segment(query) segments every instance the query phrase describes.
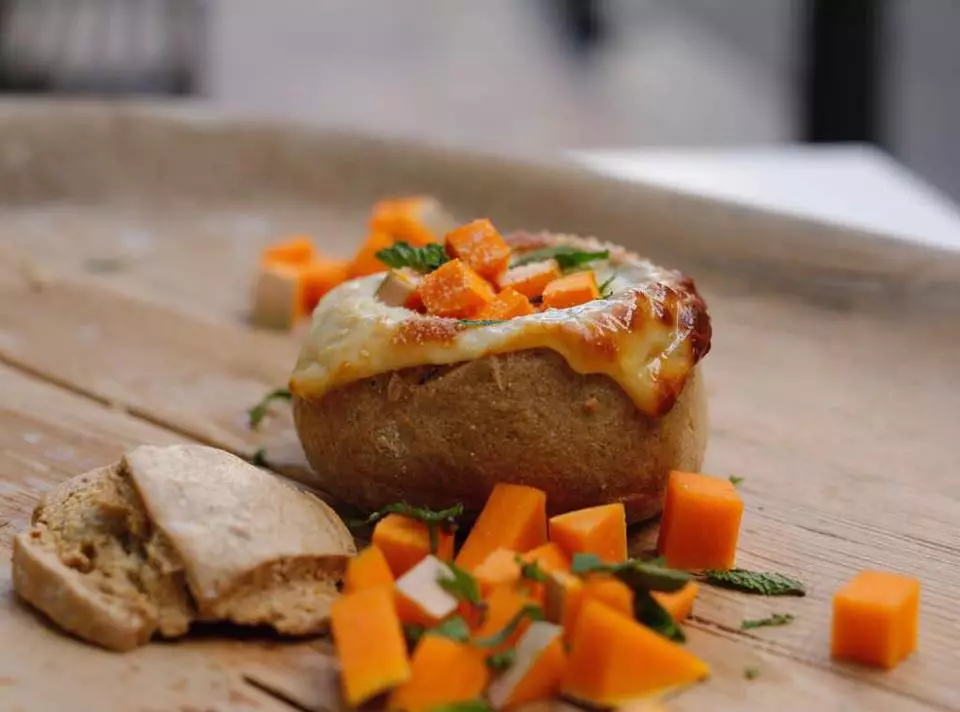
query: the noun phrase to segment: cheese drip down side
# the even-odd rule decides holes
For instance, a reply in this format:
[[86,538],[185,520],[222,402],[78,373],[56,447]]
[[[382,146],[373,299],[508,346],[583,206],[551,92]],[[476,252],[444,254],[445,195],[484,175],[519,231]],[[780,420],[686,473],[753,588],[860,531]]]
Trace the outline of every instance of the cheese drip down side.
[[377,374],[423,365],[448,365],[492,355],[546,347],[560,354],[574,371],[583,374],[605,374],[618,383],[642,412],[658,418],[671,409],[693,367],[710,350],[710,319],[692,281],[675,272],[664,270],[620,248],[589,239],[552,237],[547,244],[572,244],[585,249],[610,249],[610,259],[591,263],[600,284],[612,278],[608,288],[609,297],[566,309],[553,309],[492,324],[475,325],[455,320],[422,315],[404,308],[385,305],[374,297],[385,275],[379,274],[344,283],[327,294],[314,311],[312,324],[289,384],[293,394],[316,399],[335,388]]

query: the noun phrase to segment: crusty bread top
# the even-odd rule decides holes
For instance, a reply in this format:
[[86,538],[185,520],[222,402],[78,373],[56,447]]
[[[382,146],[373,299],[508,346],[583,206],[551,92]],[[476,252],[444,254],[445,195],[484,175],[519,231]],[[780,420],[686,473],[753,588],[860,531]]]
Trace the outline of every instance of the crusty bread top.
[[547,348],[561,355],[578,374],[605,374],[619,384],[642,413],[659,418],[671,410],[693,368],[709,349],[711,333],[707,310],[691,279],[659,267],[622,248],[592,239],[564,235],[523,233],[508,238],[517,255],[538,248],[563,245],[590,252],[609,250],[609,259],[591,262],[599,283],[609,283],[610,295],[565,309],[549,309],[516,318],[477,325],[428,315],[380,302],[375,295],[385,276],[380,274],[346,282],[325,295],[314,312],[310,333],[306,338],[290,382],[291,390],[298,396],[316,399],[338,387],[377,375],[415,366],[442,365],[471,361],[490,355]]
[[224,451],[197,445],[178,445],[169,447],[142,446],[125,455],[125,463],[131,478],[140,494],[149,517],[166,536],[182,558],[191,590],[199,605],[227,594],[248,572],[271,562],[294,557],[346,557],[355,551],[352,538],[340,519],[320,500],[283,484],[273,476]]

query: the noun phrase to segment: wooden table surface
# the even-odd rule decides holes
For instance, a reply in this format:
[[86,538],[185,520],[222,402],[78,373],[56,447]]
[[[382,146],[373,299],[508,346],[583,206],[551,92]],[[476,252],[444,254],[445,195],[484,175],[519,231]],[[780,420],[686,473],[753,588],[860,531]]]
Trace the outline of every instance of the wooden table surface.
[[[302,190],[277,189],[269,171],[329,171],[337,149],[308,142],[270,158],[276,165],[227,194],[206,186],[208,133],[179,135],[177,127],[153,126],[135,141],[150,143],[157,164],[121,161],[107,171],[97,162],[116,136],[78,122],[58,130],[87,131],[82,141],[61,143],[16,172],[0,161],[0,638],[0,710],[207,710],[338,709],[335,673],[324,641],[227,640],[213,631],[175,643],[156,643],[120,656],[63,636],[12,596],[7,563],[11,534],[27,526],[32,508],[42,492],[143,442],[198,441],[250,456],[261,446],[278,471],[310,481],[287,414],[280,412],[255,433],[246,428],[244,412],[268,390],[287,381],[302,335],[259,332],[245,323],[258,247],[290,231],[312,231],[330,252],[347,255],[361,236],[369,199],[391,185],[318,189],[329,176]],[[683,247],[715,319],[715,347],[704,363],[712,423],[706,470],[719,476],[740,475],[746,507],[738,565],[786,572],[806,582],[809,594],[803,599],[765,599],[712,589],[704,591],[688,624],[690,648],[709,662],[714,676],[667,702],[670,710],[741,710],[960,709],[953,677],[960,662],[960,621],[955,613],[960,576],[960,490],[956,431],[960,406],[960,309],[942,259],[911,253],[872,273],[877,256],[867,251],[849,257],[862,271],[810,273],[813,257],[792,254],[778,277],[726,268]],[[686,218],[676,204],[658,213],[642,189],[530,170],[504,203],[491,199],[478,172],[485,166],[440,153],[431,161],[371,145],[359,159],[391,175],[395,191],[434,189],[463,215],[488,214],[505,224],[549,225],[558,216],[572,224],[588,213],[599,235],[658,252],[671,247],[631,232],[639,214]],[[839,585],[866,566],[906,572],[923,581],[920,651],[893,672],[877,672],[829,660],[830,596]],[[790,627],[741,631],[739,622],[777,612],[796,615]],[[14,122],[24,146],[51,146],[52,138],[32,125]],[[633,200],[590,214],[617,190],[630,191]],[[716,231],[744,234],[752,224],[733,216]],[[634,544],[641,548],[655,530],[653,526],[637,530]],[[162,152],[180,150],[183,159],[163,165]],[[913,275],[895,271],[906,263],[924,266]],[[757,667],[759,678],[746,680],[746,667]],[[421,170],[412,178],[407,166],[416,159]]]

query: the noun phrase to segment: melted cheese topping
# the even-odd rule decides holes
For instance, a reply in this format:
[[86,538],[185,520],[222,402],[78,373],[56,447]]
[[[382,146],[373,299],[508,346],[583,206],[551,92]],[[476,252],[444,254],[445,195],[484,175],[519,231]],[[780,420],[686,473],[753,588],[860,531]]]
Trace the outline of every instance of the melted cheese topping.
[[290,389],[298,395],[316,398],[336,387],[371,376],[413,366],[454,364],[491,355],[545,347],[562,355],[572,369],[582,374],[605,374],[617,382],[643,412],[656,417],[669,412],[690,371],[709,348],[710,328],[706,308],[690,282],[678,273],[667,271],[618,247],[588,239],[552,236],[547,244],[569,243],[587,250],[610,249],[610,260],[591,263],[600,284],[611,278],[609,297],[566,309],[554,309],[480,327],[456,320],[421,315],[404,308],[387,306],[374,297],[384,277],[384,273],[343,283],[325,296],[315,310],[310,330],[291,379]]

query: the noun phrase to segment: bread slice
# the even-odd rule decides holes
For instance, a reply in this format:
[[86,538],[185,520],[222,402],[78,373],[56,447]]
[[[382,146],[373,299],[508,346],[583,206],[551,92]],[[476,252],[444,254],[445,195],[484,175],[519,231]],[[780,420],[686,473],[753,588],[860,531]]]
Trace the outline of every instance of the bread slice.
[[111,649],[128,650],[144,643],[157,633],[169,637],[185,634],[196,614],[184,584],[183,567],[162,534],[149,523],[142,502],[118,463],[73,478],[44,498],[34,511],[32,529],[14,537],[13,580],[16,592],[70,632]]
[[115,650],[129,650],[157,635],[172,637],[185,634],[193,620],[226,620],[249,625],[269,624],[282,633],[304,634],[322,631],[326,627],[330,602],[336,597],[336,585],[355,546],[341,520],[320,500],[281,484],[276,478],[224,452],[200,446],[144,447],[134,450],[117,463],[74,478],[53,491],[35,508],[32,528],[14,538],[13,579],[16,592],[64,628],[85,639]]
[[141,446],[123,458],[133,482],[142,496],[149,516],[183,558],[188,585],[203,619],[228,620],[243,624],[269,624],[282,632],[303,634],[322,631],[326,624],[329,607],[336,595],[336,584],[355,550],[352,536],[337,515],[318,498],[285,485],[275,477],[226,452],[202,446],[184,445],[167,447]]

